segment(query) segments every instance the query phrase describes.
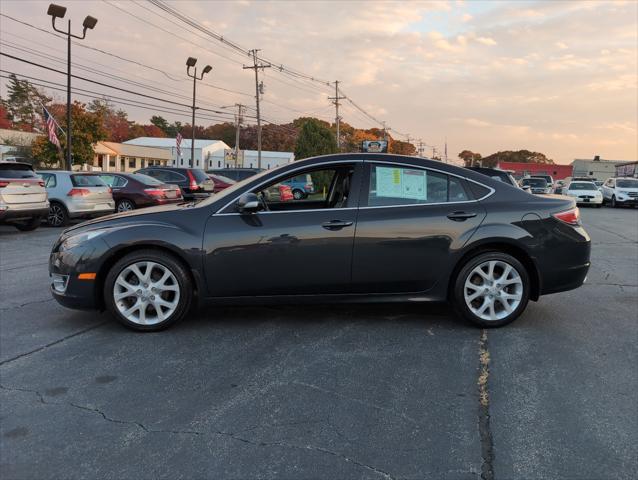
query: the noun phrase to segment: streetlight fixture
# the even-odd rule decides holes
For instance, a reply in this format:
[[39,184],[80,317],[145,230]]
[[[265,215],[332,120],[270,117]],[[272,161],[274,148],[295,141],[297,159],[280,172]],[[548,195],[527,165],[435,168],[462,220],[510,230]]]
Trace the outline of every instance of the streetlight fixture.
[[[197,74],[197,66],[196,68],[197,59],[189,56],[186,62],[187,70],[187,75],[191,78],[193,78],[193,94],[192,117],[192,121],[191,125],[192,129],[191,148],[191,153],[190,168],[194,168],[195,134],[195,122],[196,100],[196,80],[202,80],[204,75],[210,72],[213,68],[209,65],[205,66],[199,77]],[[191,67],[193,70],[193,74],[191,74]]]
[[67,130],[66,134],[67,144],[66,160],[68,170],[72,170],[71,110],[71,37],[81,40],[85,38],[87,30],[92,29],[96,26],[98,20],[94,17],[88,16],[84,19],[82,36],[71,34],[71,19],[68,20],[68,27],[66,31],[56,28],[56,19],[64,19],[68,8],[54,4],[50,4],[46,13],[52,17],[52,26],[54,30],[67,36]]

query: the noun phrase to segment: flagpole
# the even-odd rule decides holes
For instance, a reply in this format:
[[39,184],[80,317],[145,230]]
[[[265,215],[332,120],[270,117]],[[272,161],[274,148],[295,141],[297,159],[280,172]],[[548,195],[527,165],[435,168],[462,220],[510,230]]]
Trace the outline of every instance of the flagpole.
[[40,104],[44,111],[46,111],[49,116],[53,121],[56,126],[61,132],[66,138],[66,133],[58,123],[55,118],[55,117],[51,115],[51,114],[41,102],[40,103]]

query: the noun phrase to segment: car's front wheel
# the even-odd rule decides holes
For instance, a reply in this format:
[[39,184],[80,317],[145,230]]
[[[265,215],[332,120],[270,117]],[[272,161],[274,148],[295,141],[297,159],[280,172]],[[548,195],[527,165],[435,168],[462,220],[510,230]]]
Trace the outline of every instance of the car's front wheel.
[[529,300],[530,280],[526,269],[523,264],[514,257],[508,254],[496,252],[487,252],[472,258],[462,267],[455,281],[454,296],[454,305],[461,316],[478,326],[485,327],[497,327],[505,325],[515,320],[524,310]]
[[296,200],[300,200],[305,198],[305,195],[303,191],[298,189],[294,189],[296,190],[293,190],[293,198]]
[[68,224],[69,218],[68,213],[65,207],[61,204],[57,202],[51,202],[47,219],[47,223],[51,226],[55,227],[59,227],[64,226]]
[[610,206],[613,208],[617,208],[618,205],[617,204],[615,195],[612,195],[611,200]]
[[182,319],[189,310],[192,302],[192,285],[188,271],[180,261],[168,254],[154,250],[141,250],[127,255],[118,261],[107,274],[104,294],[107,308],[121,323],[130,328],[142,331],[151,331],[163,329]]

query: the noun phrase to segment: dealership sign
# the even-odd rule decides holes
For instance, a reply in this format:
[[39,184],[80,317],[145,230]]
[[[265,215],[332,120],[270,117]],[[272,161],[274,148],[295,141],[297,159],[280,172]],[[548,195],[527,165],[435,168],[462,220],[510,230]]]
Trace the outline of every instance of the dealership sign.
[[388,142],[385,140],[363,140],[362,143],[361,151],[371,153],[388,153]]

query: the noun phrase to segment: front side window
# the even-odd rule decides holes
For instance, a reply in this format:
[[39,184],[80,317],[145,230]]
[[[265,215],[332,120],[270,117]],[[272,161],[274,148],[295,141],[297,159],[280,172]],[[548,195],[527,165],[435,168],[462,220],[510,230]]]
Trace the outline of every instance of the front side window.
[[368,206],[383,206],[424,204],[468,201],[469,199],[461,180],[456,177],[450,176],[443,173],[417,168],[385,166],[377,165],[371,167],[368,195]]
[[45,183],[45,187],[48,188],[52,188],[56,187],[57,183],[55,174],[43,173],[45,174],[41,174],[42,177]]
[[350,166],[327,168],[311,171],[302,175],[297,175],[281,179],[269,185],[260,187],[255,193],[259,194],[269,210],[293,210],[331,208],[345,208],[350,192],[350,183],[354,168]]

